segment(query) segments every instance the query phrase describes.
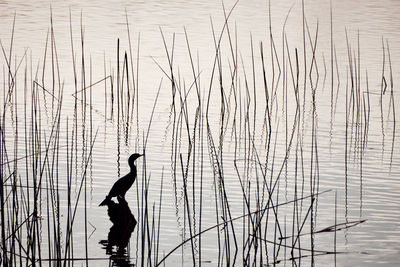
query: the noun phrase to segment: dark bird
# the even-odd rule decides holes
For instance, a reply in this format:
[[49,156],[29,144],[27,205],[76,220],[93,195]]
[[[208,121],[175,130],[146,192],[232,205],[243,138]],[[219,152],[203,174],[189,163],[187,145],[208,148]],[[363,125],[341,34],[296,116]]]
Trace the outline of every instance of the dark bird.
[[134,163],[136,159],[142,156],[141,154],[135,153],[130,156],[128,160],[128,163],[130,167],[130,172],[126,175],[115,182],[110,191],[106,197],[100,204],[99,206],[107,205],[113,196],[114,197],[119,197],[124,199],[126,193],[132,185],[136,178],[137,174],[137,172],[136,167]]

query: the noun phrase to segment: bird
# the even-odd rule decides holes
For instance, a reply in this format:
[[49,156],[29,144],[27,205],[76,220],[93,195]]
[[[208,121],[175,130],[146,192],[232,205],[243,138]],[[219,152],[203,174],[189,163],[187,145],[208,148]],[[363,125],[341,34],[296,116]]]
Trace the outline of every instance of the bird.
[[111,200],[111,198],[115,197],[125,199],[125,195],[126,193],[130,188],[134,182],[135,180],[137,175],[137,171],[136,167],[134,163],[136,159],[144,155],[142,154],[134,153],[129,157],[128,162],[128,163],[130,167],[130,172],[126,175],[116,181],[109,192],[105,199],[99,204],[99,206],[103,206],[108,204]]

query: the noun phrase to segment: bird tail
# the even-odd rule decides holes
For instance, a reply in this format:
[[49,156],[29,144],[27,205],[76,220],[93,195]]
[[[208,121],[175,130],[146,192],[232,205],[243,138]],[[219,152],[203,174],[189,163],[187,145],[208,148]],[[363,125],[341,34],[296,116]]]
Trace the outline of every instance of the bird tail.
[[111,200],[111,199],[107,194],[106,198],[98,205],[101,206],[108,205]]

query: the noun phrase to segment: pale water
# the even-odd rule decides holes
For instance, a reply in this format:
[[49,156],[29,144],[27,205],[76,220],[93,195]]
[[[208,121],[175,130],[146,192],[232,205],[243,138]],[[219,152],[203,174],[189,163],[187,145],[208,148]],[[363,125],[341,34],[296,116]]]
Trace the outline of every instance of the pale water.
[[[128,192],[126,198],[133,213],[139,222],[128,247],[131,263],[142,263],[140,242],[143,220],[137,203],[141,196],[143,169],[149,182],[148,195],[149,225],[156,225],[147,232],[149,240],[156,237],[162,180],[162,200],[158,260],[190,236],[191,231],[198,233],[201,221],[202,230],[222,222],[223,203],[229,202],[230,219],[246,214],[242,188],[250,199],[251,212],[258,210],[256,199],[265,205],[267,191],[257,194],[257,184],[263,184],[262,164],[268,159],[266,181],[278,181],[273,193],[273,203],[290,202],[296,197],[308,197],[312,189],[321,193],[313,204],[310,215],[310,199],[281,206],[261,222],[265,247],[259,249],[254,260],[254,246],[248,264],[306,265],[329,266],[395,266],[400,259],[400,183],[399,108],[400,4],[395,1],[331,1],[310,1],[304,1],[304,21],[301,1],[262,1],[239,1],[228,20],[228,28],[224,28],[224,8],[220,1],[52,1],[16,1],[0,3],[0,38],[3,49],[1,60],[3,99],[8,99],[3,131],[8,158],[3,156],[5,162],[28,155],[31,147],[24,142],[32,129],[29,114],[27,127],[24,123],[24,90],[30,91],[34,81],[46,88],[39,95],[41,149],[46,149],[45,140],[50,137],[57,104],[51,94],[59,99],[58,90],[63,87],[58,163],[61,221],[66,221],[66,176],[72,177],[73,206],[78,196],[82,177],[87,176],[86,199],[80,195],[74,227],[74,258],[84,259],[88,254],[90,266],[106,266],[110,261],[99,241],[107,238],[110,225],[106,207],[98,207],[115,180],[129,171],[127,160],[130,154],[145,150],[146,156],[138,159],[138,182]],[[249,220],[238,219],[229,227],[230,252],[226,252],[226,228],[212,229],[194,240],[193,248],[190,241],[166,258],[166,266],[192,266],[194,258],[204,266],[241,265],[249,247],[242,238],[249,233]],[[130,91],[138,88],[135,103],[117,105],[117,95],[111,105],[111,81],[116,95],[116,84],[120,78],[125,102],[127,98],[126,69],[128,64]],[[22,184],[33,177],[25,174],[25,160],[16,160],[2,169],[3,181],[17,170]],[[44,259],[47,254],[46,194],[41,195],[43,226],[41,233]],[[272,116],[268,120],[260,50],[261,42],[263,47],[269,107]],[[174,73],[178,90],[173,104],[168,57],[173,56]],[[292,231],[301,233],[301,252],[292,254]],[[217,40],[223,30],[219,64],[214,65],[216,52],[213,31]],[[75,145],[70,174],[67,170],[67,144]],[[226,199],[218,195],[219,186],[213,182],[223,177]],[[210,87],[209,132],[206,124],[207,98]],[[188,206],[182,177],[187,169]],[[198,104],[197,88],[201,95],[201,117],[196,115]],[[86,78],[82,78],[82,35]],[[117,75],[117,46],[119,38],[120,76]],[[296,113],[295,88],[299,89],[299,113]],[[77,103],[72,94],[90,86],[85,95],[79,92]],[[224,1],[226,13],[234,6],[234,1]],[[237,241],[237,255],[234,261],[233,230]],[[336,224],[340,230],[317,233]],[[17,78],[10,83],[7,64]],[[223,166],[223,174],[215,172],[217,163]],[[62,246],[66,230],[61,222]],[[76,129],[76,139],[71,143],[72,129]],[[188,105],[180,109],[186,93]],[[10,84],[17,89],[7,96]],[[296,81],[296,51],[299,77]],[[281,242],[278,235],[291,237]],[[224,91],[221,99],[220,74]],[[75,265],[85,265],[87,261],[77,261]],[[125,52],[129,63],[123,65]],[[132,80],[131,65],[134,69],[135,80]],[[316,90],[313,108],[312,90]],[[73,61],[77,79],[75,87]],[[129,23],[130,45],[128,36],[127,19]],[[310,238],[310,230],[318,231]],[[84,200],[87,208],[85,220]],[[169,53],[165,49],[162,34]],[[28,99],[28,115],[31,103]]]

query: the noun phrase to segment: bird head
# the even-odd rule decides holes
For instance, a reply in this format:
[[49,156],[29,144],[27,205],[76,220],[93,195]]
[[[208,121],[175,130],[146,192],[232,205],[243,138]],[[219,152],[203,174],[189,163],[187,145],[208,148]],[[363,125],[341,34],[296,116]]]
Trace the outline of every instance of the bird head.
[[131,155],[128,160],[129,166],[132,168],[134,165],[134,161],[138,158],[142,156],[142,154],[135,153]]

